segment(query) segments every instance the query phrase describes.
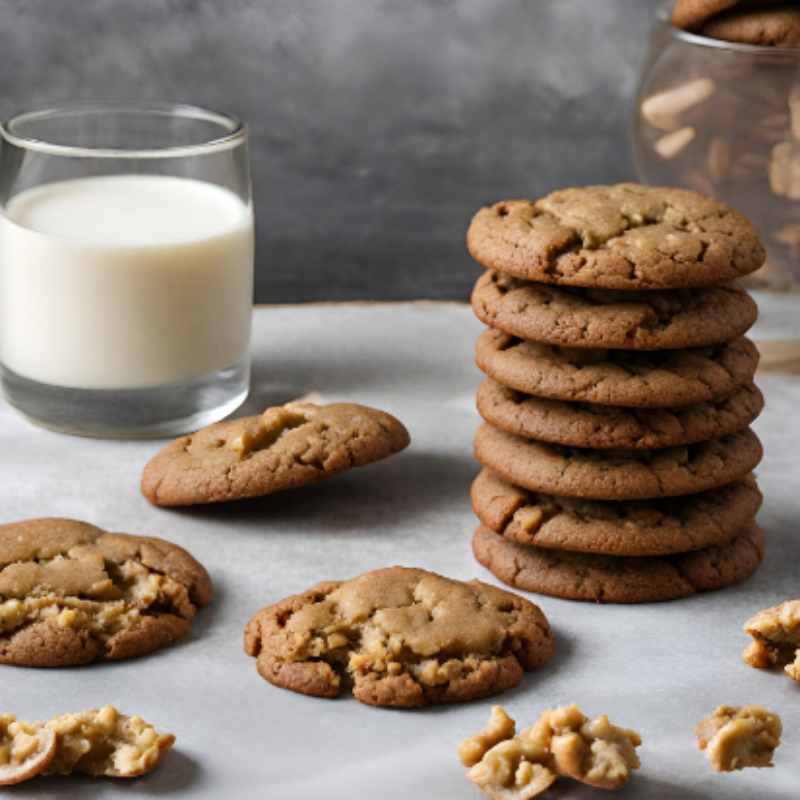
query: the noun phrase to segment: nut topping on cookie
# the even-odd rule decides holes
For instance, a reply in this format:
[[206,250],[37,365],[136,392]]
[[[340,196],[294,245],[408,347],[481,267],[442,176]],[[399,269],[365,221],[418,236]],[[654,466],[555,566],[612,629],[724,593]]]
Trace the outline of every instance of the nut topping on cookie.
[[211,425],[190,436],[181,437],[165,447],[145,468],[141,484],[142,493],[154,504],[164,506],[189,505],[256,497],[313,483],[338,474],[352,467],[364,466],[402,451],[410,442],[408,432],[398,420],[385,412],[353,404],[316,405],[304,403],[290,403],[282,407],[270,408],[261,415]]
[[353,684],[353,695],[363,703],[382,706],[419,707],[431,703],[467,700],[496,694],[520,683],[524,671],[542,667],[554,654],[554,641],[548,622],[536,605],[517,596],[474,580],[464,583],[421,570],[396,567],[368,573],[347,581],[321,583],[302,595],[291,597],[254,615],[245,630],[245,652],[257,659],[257,671],[269,683],[301,693],[326,697],[338,696],[343,685]]
[[780,717],[759,705],[749,705],[741,707],[730,707],[721,704],[713,713],[706,716],[695,728],[699,749],[706,750],[708,759],[715,771],[734,771],[749,767],[770,767],[774,751],[779,746],[782,727]]
[[159,539],[107,533],[91,525],[70,520],[42,519],[0,526],[0,663],[46,667],[84,665],[96,659],[113,660],[147,653],[186,635],[197,609],[210,603],[214,591],[207,571],[182,548]]
[[756,640],[744,651],[743,660],[753,667],[762,668],[779,665],[784,667],[786,674],[796,681],[800,681],[800,599],[784,603],[761,612],[745,624],[744,630]]
[[0,719],[0,786],[16,784],[35,776],[45,770],[53,759],[56,752],[56,736],[52,731],[34,728],[24,723],[17,722],[13,714],[1,714]]

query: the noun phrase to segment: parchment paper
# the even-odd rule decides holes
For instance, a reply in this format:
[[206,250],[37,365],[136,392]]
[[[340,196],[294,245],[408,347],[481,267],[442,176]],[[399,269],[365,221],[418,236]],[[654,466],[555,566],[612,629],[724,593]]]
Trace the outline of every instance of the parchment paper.
[[[642,767],[619,797],[694,800],[702,798],[795,798],[800,792],[800,686],[779,672],[757,671],[743,664],[740,655],[749,640],[740,627],[754,612],[800,595],[800,482],[798,473],[800,380],[771,377],[761,380],[768,408],[756,426],[767,453],[758,473],[766,501],[759,518],[768,538],[767,559],[755,577],[732,589],[672,603],[640,606],[599,606],[531,596],[549,616],[558,642],[554,661],[499,698],[412,712],[369,708],[346,696],[334,701],[301,696],[267,685],[242,650],[242,628],[256,610],[325,579],[340,579],[393,564],[424,567],[457,578],[497,582],[473,560],[469,543],[476,524],[469,503],[469,484],[479,470],[471,455],[471,438],[479,423],[473,396],[482,377],[471,361],[474,341],[482,329],[466,305],[426,304],[265,307],[255,312],[253,390],[243,415],[318,389],[326,402],[345,400],[375,405],[400,417],[412,432],[412,446],[400,456],[311,487],[242,503],[173,511],[152,508],[138,492],[141,469],[163,443],[98,441],[57,435],[31,426],[0,401],[0,523],[47,515],[87,520],[106,529],[166,538],[189,549],[211,572],[217,593],[214,603],[198,615],[186,640],[139,659],[75,669],[47,670],[0,667],[0,709],[33,720],[110,703],[177,735],[176,748],[153,774],[133,781],[81,778],[38,778],[2,793],[17,798],[115,797],[274,798],[281,800],[352,800],[356,798],[456,800],[485,797],[467,781],[453,750],[461,738],[481,730],[493,703],[500,702],[525,728],[542,710],[575,701],[590,716],[607,713],[613,722],[642,732]],[[762,703],[783,716],[784,735],[774,769],[716,776],[696,745],[692,726],[719,703]],[[609,796],[563,779],[544,797],[585,799]]]

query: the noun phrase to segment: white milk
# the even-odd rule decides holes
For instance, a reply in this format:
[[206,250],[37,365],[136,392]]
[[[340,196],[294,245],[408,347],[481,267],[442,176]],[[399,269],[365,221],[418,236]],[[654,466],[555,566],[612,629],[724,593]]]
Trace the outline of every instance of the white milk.
[[253,284],[253,212],[233,192],[204,182],[174,177],[125,175],[74,180],[40,186],[13,197],[0,220],[0,361],[18,375],[47,384],[86,389],[112,389],[153,387],[202,376],[236,364],[248,354]]

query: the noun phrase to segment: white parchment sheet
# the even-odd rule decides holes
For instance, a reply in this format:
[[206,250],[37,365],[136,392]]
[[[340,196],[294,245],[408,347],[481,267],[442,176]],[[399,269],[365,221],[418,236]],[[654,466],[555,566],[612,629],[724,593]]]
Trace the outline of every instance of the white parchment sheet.
[[[461,738],[482,729],[492,704],[500,701],[522,728],[531,724],[542,710],[575,701],[591,717],[606,712],[614,723],[642,732],[642,768],[619,797],[667,800],[799,798],[800,794],[800,686],[778,672],[756,671],[740,661],[749,639],[740,628],[754,612],[800,595],[800,379],[762,378],[768,407],[756,426],[767,453],[758,473],[766,504],[758,517],[768,539],[767,559],[755,577],[734,588],[677,602],[642,606],[598,606],[534,596],[554,627],[558,651],[550,664],[498,698],[410,712],[369,708],[348,697],[329,700],[299,696],[264,683],[242,648],[244,626],[254,611],[325,579],[344,579],[371,569],[397,564],[422,567],[458,578],[497,582],[473,560],[469,543],[476,524],[469,504],[469,486],[479,469],[471,454],[471,438],[479,423],[473,397],[481,377],[472,360],[473,343],[482,328],[464,304],[423,303],[262,308],[255,311],[253,391],[242,413],[252,413],[318,389],[326,401],[357,401],[398,415],[412,433],[412,446],[399,456],[312,487],[245,502],[179,510],[153,508],[138,492],[142,468],[163,443],[98,441],[57,435],[31,426],[0,401],[0,523],[52,515],[86,520],[108,530],[162,537],[185,547],[210,570],[217,592],[214,603],[198,615],[186,640],[139,659],[73,669],[47,670],[0,667],[0,709],[33,720],[110,703],[177,735],[177,746],[157,770],[142,779],[39,778],[1,792],[15,798],[173,797],[296,800],[456,800],[485,797],[467,781],[453,750]],[[715,775],[696,745],[692,726],[719,703],[761,703],[782,715],[785,731],[774,769]],[[588,799],[612,796],[563,779],[543,797]]]

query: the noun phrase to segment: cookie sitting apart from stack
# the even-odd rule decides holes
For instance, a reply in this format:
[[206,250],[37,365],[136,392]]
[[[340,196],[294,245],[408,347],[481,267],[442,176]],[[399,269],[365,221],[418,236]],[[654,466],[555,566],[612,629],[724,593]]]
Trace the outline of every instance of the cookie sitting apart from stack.
[[472,541],[476,558],[502,581],[521,589],[568,598],[606,602],[652,602],[722,588],[750,576],[762,560],[765,540],[754,519],[762,500],[752,472],[763,455],[757,436],[748,428],[763,408],[763,397],[753,382],[759,352],[744,335],[757,319],[757,306],[735,279],[757,270],[764,261],[764,250],[754,226],[731,208],[692,191],[625,184],[559,191],[538,202],[504,202],[478,212],[467,237],[471,253],[486,269],[471,298],[476,315],[490,328],[477,339],[476,363],[488,377],[478,390],[477,407],[486,421],[476,434],[475,452],[484,469],[471,488],[473,507],[482,524]]

